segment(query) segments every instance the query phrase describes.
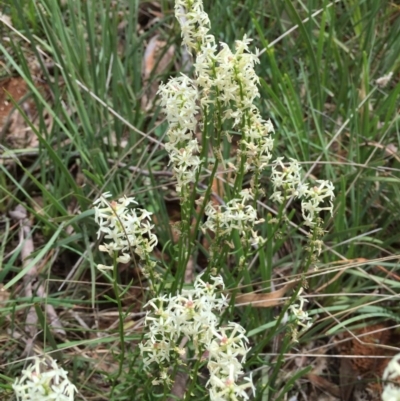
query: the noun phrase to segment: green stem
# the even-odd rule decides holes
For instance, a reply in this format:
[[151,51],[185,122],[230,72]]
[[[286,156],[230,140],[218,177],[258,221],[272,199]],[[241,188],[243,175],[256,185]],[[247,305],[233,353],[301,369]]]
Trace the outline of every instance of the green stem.
[[202,362],[200,356],[197,357],[196,362],[191,374],[191,381],[188,389],[186,392],[185,401],[190,401],[188,400],[192,399],[192,395],[194,387],[197,382],[197,377],[198,371]]
[[118,280],[118,274],[116,256],[114,256],[113,271],[113,286],[118,309],[119,316],[118,325],[120,340],[120,344],[121,352],[119,360],[119,367],[117,375],[114,380],[114,384],[113,391],[115,387],[115,383],[122,373],[124,357],[125,357],[125,352],[124,329],[124,319],[121,299],[119,295]]

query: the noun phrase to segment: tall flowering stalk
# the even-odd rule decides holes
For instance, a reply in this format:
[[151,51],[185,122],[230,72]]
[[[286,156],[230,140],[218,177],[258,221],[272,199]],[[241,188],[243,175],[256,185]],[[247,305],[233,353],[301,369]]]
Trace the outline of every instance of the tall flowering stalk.
[[143,275],[148,278],[151,290],[154,291],[154,282],[158,277],[154,270],[155,262],[151,260],[150,255],[158,241],[157,237],[152,232],[153,225],[150,222],[151,213],[143,209],[130,207],[138,204],[133,197],[123,197],[116,201],[108,199],[113,195],[107,192],[102,195],[94,202],[95,220],[98,225],[98,239],[103,235],[106,242],[99,246],[99,250],[106,253],[112,258],[113,265],[97,265],[98,269],[103,272],[110,270],[112,274],[109,278],[113,285],[115,294],[115,298],[120,316],[119,322],[119,329],[121,349],[119,370],[117,376],[122,374],[125,351],[124,326],[124,311],[123,311],[118,282],[118,263],[129,263],[132,259],[133,253],[139,257]]
[[[177,0],[175,7],[175,14],[181,26],[183,42],[196,56],[195,65],[195,78],[192,80],[180,77],[171,79],[167,85],[161,87],[162,104],[166,106],[167,117],[170,124],[169,134],[171,143],[175,143],[173,134],[176,126],[187,128],[185,139],[191,141],[189,133],[193,133],[196,126],[194,117],[199,109],[194,102],[196,89],[203,112],[212,104],[218,104],[223,122],[231,119],[233,128],[241,130],[242,136],[240,156],[244,156],[242,166],[245,172],[263,170],[270,162],[273,142],[269,134],[273,132],[273,127],[270,121],[263,120],[258,109],[254,104],[254,100],[260,96],[258,88],[259,79],[254,69],[254,65],[259,62],[257,55],[250,52],[249,45],[252,40],[246,37],[242,40],[236,41],[235,52],[232,52],[227,44],[221,43],[222,50],[217,53],[217,48],[214,36],[209,34],[210,26],[208,15],[204,12],[202,1],[198,0]],[[167,149],[170,154],[178,150],[168,144]],[[178,106],[175,99],[179,99]]]
[[[192,290],[184,289],[174,296],[160,295],[147,303],[152,310],[147,313],[145,323],[148,331],[145,335],[145,342],[139,345],[145,368],[149,370],[155,364],[159,373],[153,381],[153,385],[162,384],[169,386],[174,382],[170,377],[171,372],[170,367],[183,364],[182,358],[188,350],[180,346],[185,340],[189,340],[199,363],[207,362],[210,377],[207,383],[211,400],[227,400],[248,399],[247,390],[256,391],[250,377],[240,379],[244,375],[243,366],[248,350],[245,329],[237,323],[231,321],[225,326],[219,326],[219,314],[223,312],[228,305],[227,298],[218,291],[224,289],[224,283],[221,276],[210,277],[210,283],[197,276]],[[108,200],[112,194],[105,193],[95,203],[95,219],[99,226],[98,235],[103,234],[108,241],[100,246],[100,250],[113,256],[115,262],[128,262],[131,257],[126,251],[132,249],[149,267],[154,268],[154,262],[150,262],[149,254],[157,243],[157,238],[151,231],[152,226],[148,223],[149,213],[141,209],[128,209],[129,205],[136,204],[134,198],[122,197],[117,202]],[[114,273],[114,282],[117,283],[116,266],[97,265],[101,271],[112,269]],[[114,285],[117,297],[118,289]]]
[[[206,366],[208,370],[206,385],[211,401],[246,400],[255,392],[251,374],[246,376],[244,366],[249,350],[245,328],[233,321],[223,324],[220,317],[228,307],[228,298],[220,292],[225,288],[221,272],[229,270],[225,260],[233,248],[240,255],[238,272],[251,284],[246,264],[255,251],[261,253],[266,240],[259,233],[258,227],[265,221],[257,215],[257,198],[264,193],[260,183],[261,174],[271,163],[274,128],[270,120],[263,119],[255,103],[260,94],[258,89],[259,79],[254,69],[258,61],[258,51],[252,53],[250,49],[251,39],[245,37],[235,42],[234,50],[224,43],[217,47],[215,37],[210,33],[210,21],[201,0],[176,0],[175,14],[181,26],[183,42],[194,57],[194,78],[181,74],[160,86],[161,103],[168,121],[167,142],[165,146],[176,181],[176,190],[180,198],[182,221],[179,225],[179,242],[174,248],[170,271],[174,275],[170,293],[160,293],[147,303],[144,340],[139,346],[145,371],[157,371],[153,385],[164,385],[164,396],[172,384],[178,368],[186,367],[191,380],[185,399],[190,397],[201,366]],[[130,262],[130,251],[136,253],[144,265],[143,273],[154,282],[158,277],[154,273],[155,263],[149,257],[157,242],[150,221],[150,214],[143,210],[130,207],[136,204],[135,199],[125,197],[110,203],[106,193],[95,203],[96,221],[107,242],[99,247],[114,258],[114,266],[98,266],[101,270],[114,269],[117,262]],[[318,255],[321,250],[322,230],[320,212],[332,211],[333,185],[326,181],[318,181],[314,187],[302,182],[299,164],[295,159],[286,164],[281,157],[272,163],[271,181],[274,191],[270,199],[281,204],[291,198],[300,199],[304,222],[310,229],[310,254]],[[233,131],[240,136],[236,154],[236,163],[231,163],[234,174],[221,202],[211,201],[211,188],[219,163],[223,163],[221,142],[231,139],[227,131]],[[212,239],[205,274],[197,276],[191,289],[183,288],[183,275],[198,235],[198,227]],[[306,329],[313,323],[307,313],[301,287],[292,297],[293,303],[287,308],[296,324]],[[197,186],[201,170],[207,159],[212,168],[207,189],[199,196]],[[243,188],[245,174],[250,178],[248,188]],[[197,132],[202,132],[203,143],[199,145]],[[194,209],[196,203],[200,208]]]
[[[236,41],[234,51],[225,43],[221,43],[218,52],[215,37],[210,33],[210,21],[201,0],[176,0],[175,13],[181,27],[183,42],[194,57],[194,79],[184,76],[173,78],[165,85],[161,86],[160,92],[169,124],[167,149],[177,180],[177,189],[185,203],[188,199],[188,184],[195,184],[202,162],[198,156],[201,150],[196,138],[196,129],[203,130],[203,139],[209,124],[214,124],[212,143],[212,149],[215,160],[210,180],[213,180],[220,159],[218,147],[226,131],[225,126],[239,133],[241,138],[238,144],[236,164],[232,164],[234,170],[233,189],[228,192],[228,199],[220,205],[207,200],[209,192],[198,201],[205,203],[204,210],[207,219],[201,226],[204,233],[213,233],[214,239],[210,249],[208,272],[217,272],[225,255],[226,243],[231,247],[242,246],[243,253],[240,264],[244,265],[249,254],[249,249],[261,247],[265,240],[258,234],[257,226],[265,221],[257,216],[256,199],[263,191],[260,185],[260,176],[272,160],[273,137],[274,128],[270,120],[264,120],[254,102],[260,95],[258,88],[259,80],[254,68],[258,61],[258,51],[251,53],[249,46],[252,40],[246,37]],[[300,199],[304,224],[310,228],[309,239],[309,250],[314,259],[321,252],[323,231],[320,213],[326,210],[332,212],[333,186],[329,181],[317,181],[317,185],[312,187],[302,181],[299,164],[292,159],[287,167],[282,158],[278,158],[272,164],[271,180],[274,191],[270,199],[280,203],[293,197]],[[289,309],[298,325],[307,329],[311,324],[307,312],[303,309],[305,300],[300,296],[302,286],[294,297],[300,303],[291,305]],[[251,174],[250,188],[243,189],[244,174]],[[210,390],[212,399],[230,399],[229,391],[219,398]],[[160,312],[164,323],[169,321],[164,312]],[[218,379],[212,378],[208,383],[218,383]],[[163,357],[170,361],[164,354],[166,348],[162,345]],[[166,300],[160,298],[159,303],[165,304]],[[212,361],[207,366],[214,366]]]
[[[181,27],[183,42],[194,56],[195,75],[193,79],[183,76],[170,79],[166,85],[162,85],[159,91],[169,124],[168,136],[170,141],[166,146],[177,181],[176,189],[184,201],[182,217],[183,226],[189,227],[190,206],[186,203],[188,196],[188,183],[195,183],[197,174],[201,165],[198,155],[201,150],[195,135],[196,129],[202,129],[204,139],[208,124],[214,124],[211,139],[212,151],[215,159],[210,181],[214,179],[220,158],[220,145],[229,127],[241,134],[236,163],[233,190],[225,205],[217,205],[213,202],[209,202],[210,191],[206,192],[204,199],[204,211],[209,220],[202,226],[203,231],[213,232],[215,236],[214,248],[218,249],[220,244],[229,239],[235,229],[239,233],[241,245],[245,250],[262,242],[255,227],[264,220],[257,218],[256,199],[261,191],[259,183],[260,174],[268,165],[271,159],[273,124],[268,120],[263,120],[253,101],[260,96],[258,88],[259,78],[253,69],[259,58],[249,50],[250,39],[246,37],[236,42],[234,52],[224,43],[220,44],[221,50],[217,51],[215,37],[209,33],[210,29],[209,16],[204,12],[202,0],[176,0],[175,13]],[[253,175],[250,188],[243,190],[243,179],[245,174],[249,172]],[[183,246],[190,249],[192,241],[188,239]],[[220,253],[221,260],[226,251]]]

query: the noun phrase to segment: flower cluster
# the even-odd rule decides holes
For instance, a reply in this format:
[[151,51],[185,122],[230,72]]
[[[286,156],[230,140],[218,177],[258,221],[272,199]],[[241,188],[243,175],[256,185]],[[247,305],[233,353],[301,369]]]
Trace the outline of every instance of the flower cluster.
[[259,62],[257,55],[252,53],[248,46],[252,40],[245,37],[235,42],[235,53],[231,51],[227,44],[221,42],[222,50],[214,57],[216,62],[214,84],[218,93],[218,98],[225,107],[223,119],[233,119],[233,128],[237,128],[242,134],[241,147],[239,154],[245,156],[244,172],[254,170],[261,171],[267,166],[271,158],[271,151],[273,147],[273,141],[270,135],[274,130],[270,120],[263,120],[258,109],[253,103],[256,98],[260,96],[258,88],[259,79],[254,69],[254,65]]
[[384,390],[382,394],[382,401],[400,401],[400,354],[396,354],[392,359],[387,366],[383,374],[382,379],[384,384],[383,388]]
[[[301,179],[300,166],[297,160],[291,159],[287,167],[283,162],[283,158],[279,157],[273,162],[273,166],[271,179],[274,187],[274,193],[270,198],[280,203],[291,197],[302,199],[302,214],[306,225],[311,227],[315,226],[318,215],[321,211],[326,210],[332,213],[333,207],[332,203],[334,196],[333,190],[334,188],[331,182],[323,180],[317,180],[317,186],[310,188],[308,184],[304,184]],[[321,207],[327,197],[329,200],[329,206]]]
[[196,58],[194,63],[196,79],[196,84],[204,90],[200,98],[200,104],[205,107],[211,100],[209,97],[213,83],[212,77],[215,66],[215,56],[217,49],[214,36],[208,33],[210,29],[210,21],[207,13],[204,12],[202,0],[176,0],[175,5],[175,15],[180,24],[183,43],[189,51],[196,53]]
[[145,335],[148,339],[145,344],[141,346],[142,352],[146,352],[147,357],[143,360],[146,366],[154,361],[162,365],[163,361],[170,362],[172,357],[173,360],[180,359],[181,355],[181,350],[176,347],[181,337],[192,337],[195,345],[195,349],[197,354],[201,352],[201,347],[210,342],[212,337],[210,329],[216,327],[218,320],[213,311],[221,311],[227,304],[225,297],[217,298],[215,290],[218,286],[223,285],[222,278],[219,276],[214,278],[213,284],[203,282],[199,276],[194,283],[194,290],[183,289],[181,293],[175,296],[166,297],[165,295],[152,300],[145,306],[150,306],[154,309],[146,315],[146,324],[149,328],[149,332]]
[[48,401],[52,400],[63,401],[73,401],[75,393],[77,389],[69,380],[66,371],[58,366],[55,360],[35,357],[33,363],[22,371],[22,376],[16,380],[12,386],[18,401]]
[[218,238],[228,237],[235,228],[238,231],[243,240],[250,240],[251,245],[259,244],[263,239],[258,236],[257,232],[253,230],[254,226],[265,221],[258,218],[256,209],[251,205],[247,203],[253,200],[253,196],[251,190],[245,189],[239,193],[239,198],[232,199],[223,206],[215,206],[211,201],[206,205],[205,212],[207,216],[207,220],[202,226],[203,231],[209,230],[215,233]]
[[274,130],[270,120],[263,120],[258,109],[253,103],[256,98],[260,96],[258,88],[259,78],[254,69],[255,64],[259,62],[258,56],[250,51],[249,46],[251,39],[245,37],[235,42],[235,52],[232,52],[227,43],[221,43],[221,49],[218,53],[214,35],[207,34],[211,27],[208,15],[204,12],[202,0],[177,0],[175,8],[175,14],[181,26],[183,43],[196,52],[195,69],[196,78],[195,83],[202,91],[200,98],[200,103],[203,108],[217,100],[223,108],[223,120],[233,120],[233,128],[237,128],[242,134],[241,149],[238,155],[245,155],[244,168],[245,172],[253,170],[260,171],[266,167],[270,160],[273,141],[270,135]]
[[166,85],[161,85],[159,91],[162,100],[161,103],[165,110],[169,125],[168,134],[169,142],[165,145],[165,149],[169,152],[170,161],[173,165],[174,172],[177,179],[177,184],[176,189],[181,195],[182,189],[186,188],[188,184],[195,181],[195,175],[200,165],[200,158],[196,155],[199,151],[198,143],[194,136],[197,122],[196,115],[199,107],[196,104],[198,93],[191,80],[187,76],[183,75],[181,77],[173,78]]
[[279,157],[273,162],[271,178],[274,190],[273,195],[269,198],[282,204],[285,199],[290,197],[301,198],[305,195],[308,188],[308,186],[303,184],[301,180],[300,167],[296,159],[291,159],[286,167],[283,162],[283,157]]
[[[98,233],[98,239],[102,233],[106,239],[110,241],[99,246],[100,251],[108,253],[112,257],[117,256],[116,262],[127,263],[131,260],[130,251],[131,249],[143,260],[147,260],[148,256],[157,244],[157,237],[150,230],[154,227],[150,223],[151,213],[143,209],[129,209],[128,205],[137,204],[133,197],[128,197],[124,196],[117,201],[107,201],[112,195],[107,192],[94,202],[95,220],[99,226]],[[113,266],[98,265],[98,269],[113,269]]]
[[189,50],[201,51],[199,50],[214,37],[211,35],[207,35],[210,28],[210,21],[208,15],[204,10],[202,0],[176,0],[175,5],[175,15],[179,22],[181,27],[181,33],[183,40],[183,42]]
[[[308,233],[309,245],[306,250],[310,251],[311,261],[315,262],[322,249],[322,237],[324,233],[323,229],[321,228],[322,220],[319,215],[321,211],[326,210],[332,214],[333,210],[334,188],[333,184],[329,181],[323,180],[316,180],[317,185],[310,188],[308,183],[303,183],[301,176],[300,166],[297,160],[293,159],[286,165],[283,162],[283,158],[279,157],[273,163],[271,179],[274,188],[274,192],[270,199],[282,204],[286,200],[290,198],[301,199],[301,206],[303,219],[306,226],[310,227],[310,232]],[[327,200],[329,201],[329,205],[323,205]]]
[[217,330],[213,329],[214,339],[209,346],[208,353],[209,362],[207,366],[210,373],[210,378],[207,384],[210,388],[210,398],[212,401],[227,400],[249,399],[246,389],[251,389],[254,396],[255,390],[251,377],[246,377],[244,383],[237,384],[239,377],[243,375],[242,365],[245,361],[245,358],[248,351],[246,344],[248,340],[245,334],[245,329],[237,323],[230,322],[227,326],[221,327]]
[[[308,314],[304,309],[304,303],[309,302],[300,295],[303,291],[303,286],[299,291],[296,301],[299,303],[294,303],[289,306],[289,310],[291,311],[293,317],[296,324],[306,329],[310,328],[312,324],[311,319]],[[298,341],[297,339],[298,335],[297,328],[292,330],[292,338],[294,342]]]
[[237,384],[239,377],[243,375],[242,364],[248,351],[245,331],[239,324],[231,322],[226,327],[218,327],[218,318],[215,312],[220,312],[228,305],[226,297],[222,294],[219,298],[216,291],[218,287],[225,287],[221,276],[212,277],[213,283],[204,282],[201,277],[197,277],[194,284],[194,289],[185,289],[175,296],[162,296],[152,300],[148,304],[153,310],[147,314],[146,321],[149,331],[145,336],[147,340],[144,344],[140,344],[140,348],[146,369],[154,361],[161,369],[161,375],[152,383],[157,384],[163,382],[169,385],[168,367],[175,363],[182,364],[182,356],[187,352],[180,346],[184,339],[191,340],[196,356],[208,361],[207,366],[210,373],[210,378],[207,384],[210,391],[211,400],[228,400],[241,398],[248,399],[246,388],[255,389],[249,378],[244,384]]

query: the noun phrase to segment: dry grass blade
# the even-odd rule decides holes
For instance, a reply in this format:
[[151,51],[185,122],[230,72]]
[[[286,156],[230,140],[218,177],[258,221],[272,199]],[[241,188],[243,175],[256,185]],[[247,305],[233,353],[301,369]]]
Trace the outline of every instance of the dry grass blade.
[[[28,218],[26,209],[19,204],[10,214],[14,219],[19,221],[21,230],[20,233],[22,246],[21,253],[21,257],[24,268],[30,263],[32,255],[34,251],[34,246],[31,233],[32,229],[31,224]],[[38,284],[37,288],[34,288],[34,281],[38,278],[39,272],[38,266],[34,265],[23,277],[25,297],[32,298],[36,290],[37,295],[45,299],[47,295],[43,283]],[[48,316],[50,324],[58,334],[65,335],[66,333],[56,312],[53,306],[46,303],[45,309]],[[34,307],[32,305],[29,309],[26,319],[26,330],[33,339],[37,334],[37,328],[38,318]],[[28,341],[25,353],[29,355],[31,352],[30,346]]]

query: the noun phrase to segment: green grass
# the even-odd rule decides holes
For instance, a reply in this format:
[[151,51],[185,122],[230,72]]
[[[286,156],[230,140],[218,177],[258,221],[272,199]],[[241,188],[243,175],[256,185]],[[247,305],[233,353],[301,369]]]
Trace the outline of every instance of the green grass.
[[[159,240],[160,271],[166,273],[161,289],[173,284],[171,260],[175,257],[170,224],[176,217],[177,201],[164,147],[167,124],[155,99],[145,111],[141,99],[152,82],[166,81],[170,75],[178,75],[182,54],[179,28],[174,18],[172,1],[161,1],[158,17],[149,25],[147,4],[134,1],[2,1],[4,13],[10,15],[14,30],[0,23],[0,34],[11,39],[0,41],[0,76],[12,75],[24,77],[39,115],[35,123],[26,117],[39,142],[38,149],[10,149],[5,138],[1,138],[2,150],[0,168],[0,280],[10,297],[0,304],[0,394],[11,400],[13,379],[18,376],[27,356],[22,352],[29,337],[24,328],[28,307],[36,306],[39,334],[34,340],[36,352],[52,353],[66,367],[84,399],[121,400],[155,399],[151,388],[142,388],[147,379],[135,346],[142,338],[142,307],[148,298],[146,283],[133,266],[120,272],[118,279],[122,293],[119,309],[112,286],[96,269],[98,262],[107,264],[98,247],[92,203],[103,192],[134,195],[142,208],[153,211],[158,221],[154,228]],[[315,321],[311,329],[301,336],[297,345],[291,344],[287,326],[274,324],[282,308],[237,307],[229,311],[229,319],[242,323],[249,335],[252,348],[247,365],[257,384],[257,400],[282,400],[290,387],[299,388],[305,369],[293,369],[291,381],[285,383],[282,373],[286,367],[284,355],[323,340],[325,344],[338,332],[380,322],[388,326],[399,324],[399,302],[393,302],[400,287],[400,282],[375,267],[379,266],[399,275],[400,172],[400,102],[400,9],[394,2],[369,0],[320,1],[204,1],[216,39],[231,45],[246,33],[261,52],[258,68],[261,97],[258,103],[264,117],[272,119],[276,129],[274,156],[298,159],[309,179],[330,179],[335,185],[334,217],[326,216],[324,244],[319,270],[301,274],[306,263],[305,240],[296,203],[289,208],[291,223],[282,226],[276,238],[269,225],[261,227],[262,236],[270,238],[259,260],[247,270],[245,291],[277,289],[276,284],[299,276],[308,281],[308,311]],[[153,73],[145,86],[142,79],[142,63],[146,44],[156,33],[167,45],[175,45],[174,58],[161,73]],[[21,203],[31,218],[35,252],[30,263],[22,266],[18,224],[7,214]],[[47,297],[25,297],[22,278],[34,263],[40,266],[39,280],[45,282]],[[55,307],[67,333],[59,336],[50,328],[43,309],[47,303]],[[259,199],[258,208],[262,216],[275,212],[268,200],[271,188],[268,172],[261,177],[266,196]],[[42,79],[50,86],[50,101],[37,87],[37,77],[32,74],[32,59],[38,63]],[[229,291],[239,287],[238,272],[225,268],[225,282]],[[375,80],[392,71],[395,75],[385,88],[380,88]],[[45,124],[45,114],[52,116],[52,125]],[[126,343],[124,359],[121,355],[121,343]],[[199,243],[194,250],[202,255]],[[223,154],[229,156],[229,143]],[[16,103],[21,113],[26,111]]]

